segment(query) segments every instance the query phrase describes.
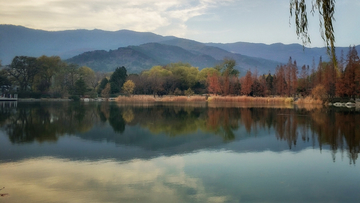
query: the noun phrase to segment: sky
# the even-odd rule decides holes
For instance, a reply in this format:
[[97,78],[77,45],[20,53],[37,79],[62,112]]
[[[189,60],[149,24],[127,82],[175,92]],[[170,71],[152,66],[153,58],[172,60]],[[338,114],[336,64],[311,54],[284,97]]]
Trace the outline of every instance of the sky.
[[[166,36],[173,36],[195,40],[201,42],[227,43],[238,42],[249,42],[270,44],[275,43],[289,44],[294,43],[302,43],[295,33],[295,27],[294,18],[290,18],[289,5],[289,0],[184,0],[10,0],[0,0],[0,24],[6,24],[19,25],[31,28],[52,31],[82,29],[98,29],[110,31],[115,31],[124,29],[142,32],[151,32]],[[360,0],[340,0],[336,2],[335,21],[334,25],[336,46],[360,45]],[[321,37],[319,29],[319,16],[317,13],[313,16],[309,13],[309,32],[312,42],[308,47],[322,47],[326,45]],[[307,0],[308,8],[311,9],[311,0]]]

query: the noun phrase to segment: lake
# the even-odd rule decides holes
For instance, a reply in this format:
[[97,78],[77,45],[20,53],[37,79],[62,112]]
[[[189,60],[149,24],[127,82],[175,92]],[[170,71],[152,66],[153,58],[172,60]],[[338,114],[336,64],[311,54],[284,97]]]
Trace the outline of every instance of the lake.
[[150,104],[122,104],[102,102],[77,103],[73,102],[0,102],[0,190],[0,202],[177,202],[358,202],[360,198],[360,170],[358,166],[360,147],[360,112],[356,109],[285,106],[247,106],[229,103],[215,104],[211,103],[179,104],[156,103]]

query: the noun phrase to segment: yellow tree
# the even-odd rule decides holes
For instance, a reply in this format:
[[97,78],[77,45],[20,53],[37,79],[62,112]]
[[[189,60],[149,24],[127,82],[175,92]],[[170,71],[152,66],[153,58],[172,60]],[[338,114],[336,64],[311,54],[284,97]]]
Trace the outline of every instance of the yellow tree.
[[[96,76],[94,71],[90,68],[86,66],[83,66],[79,68],[79,72],[80,76],[84,79],[85,82],[87,87],[92,87],[94,89],[93,81],[95,80]],[[97,85],[97,82],[96,83]]]
[[125,94],[130,95],[133,93],[135,87],[135,83],[131,80],[127,80],[123,85],[122,89]]

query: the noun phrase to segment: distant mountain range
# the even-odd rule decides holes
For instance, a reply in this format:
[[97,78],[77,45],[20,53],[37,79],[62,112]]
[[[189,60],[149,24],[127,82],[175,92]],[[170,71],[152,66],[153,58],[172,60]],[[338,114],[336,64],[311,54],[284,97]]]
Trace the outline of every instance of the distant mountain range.
[[91,30],[79,30],[57,31],[47,31],[31,29],[20,26],[8,25],[0,25],[0,58],[4,64],[9,64],[14,57],[18,55],[34,56],[37,57],[43,55],[55,55],[59,56],[63,59],[67,59],[87,51],[118,49],[116,48],[132,45],[138,45],[151,42],[158,42],[176,38],[174,37],[166,37],[150,33],[146,33],[123,30],[112,32],[113,31]]
[[[279,43],[269,45],[258,43],[237,42],[235,43],[229,43],[225,44],[217,43],[207,43],[208,46],[212,46],[220,48],[233,53],[243,54],[249,56],[254,57],[258,57],[270,60],[279,61],[286,64],[291,56],[293,60],[296,60],[298,65],[312,65],[314,59],[317,66],[320,57],[322,57],[323,61],[330,61],[329,54],[328,56],[326,47],[319,48],[319,47],[312,48],[308,48],[303,46],[299,44],[291,44],[287,45]],[[336,54],[338,58],[341,56],[341,51],[343,51],[345,58],[349,50],[349,47],[336,47]],[[356,45],[356,49],[360,51],[360,45]]]
[[[176,42],[182,42],[189,43],[188,40],[176,39],[170,41],[165,41],[158,43],[149,43],[136,46],[121,47],[116,50],[104,51],[92,51],[83,53],[67,60],[69,62],[78,64],[82,66],[85,65],[95,70],[99,70],[108,72],[111,71],[120,64],[125,66],[129,72],[135,73],[139,73],[143,70],[148,69],[156,65],[164,65],[176,62],[183,62],[188,63],[200,69],[207,67],[212,67],[222,62],[225,57],[235,59],[237,63],[236,69],[243,73],[248,69],[253,69],[257,68],[261,73],[266,73],[273,70],[280,62],[245,56],[238,54],[234,54],[224,50],[214,47],[204,46],[200,49],[187,49],[180,45],[179,46],[169,45]],[[201,44],[201,43],[190,41],[192,44]]]
[[[290,56],[295,60],[299,66],[304,64],[311,65],[314,58],[317,64],[321,55],[325,61],[329,59],[326,53],[326,48],[304,48],[298,44],[285,45],[280,43],[270,45],[240,42],[224,44],[214,43],[202,43],[191,40],[178,38],[170,36],[162,36],[146,32],[137,32],[126,30],[115,31],[89,30],[47,31],[31,29],[19,26],[9,25],[0,25],[0,59],[3,65],[10,64],[12,59],[16,56],[24,55],[37,57],[43,55],[56,55],[69,62],[76,63],[80,65],[86,65],[97,71],[109,72],[114,70],[117,66],[125,66],[129,73],[138,73],[155,65],[164,65],[174,62],[185,62],[201,69],[205,67],[212,67],[222,61],[225,57],[235,59],[237,63],[237,68],[243,73],[249,69],[254,70],[255,68],[261,73],[274,72],[277,65],[287,63]],[[346,55],[348,48],[337,48],[338,57],[341,51]]]

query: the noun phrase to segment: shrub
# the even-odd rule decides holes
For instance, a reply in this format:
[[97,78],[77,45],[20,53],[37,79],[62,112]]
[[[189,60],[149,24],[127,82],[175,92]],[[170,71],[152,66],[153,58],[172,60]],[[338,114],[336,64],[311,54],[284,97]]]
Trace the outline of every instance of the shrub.
[[311,92],[311,95],[314,99],[324,101],[327,99],[327,94],[326,90],[324,86],[320,84],[321,85],[317,85]]
[[184,90],[186,91],[184,92],[186,96],[190,96],[194,95],[194,91],[190,88],[188,90]]
[[80,101],[80,97],[77,95],[72,95],[68,98],[71,99],[74,101]]
[[182,91],[180,89],[176,88],[174,91],[174,95],[182,95]]

